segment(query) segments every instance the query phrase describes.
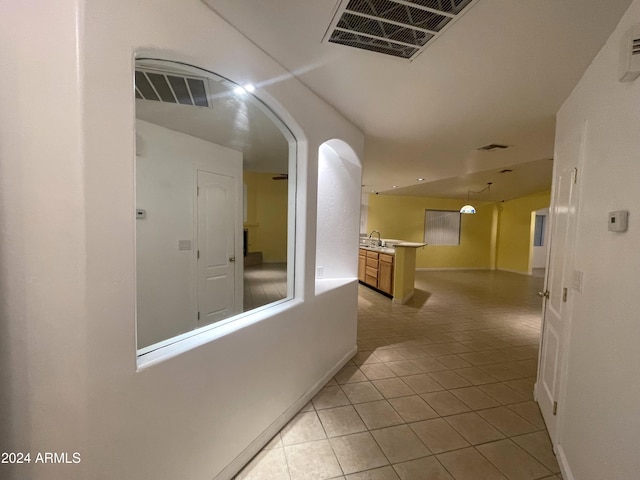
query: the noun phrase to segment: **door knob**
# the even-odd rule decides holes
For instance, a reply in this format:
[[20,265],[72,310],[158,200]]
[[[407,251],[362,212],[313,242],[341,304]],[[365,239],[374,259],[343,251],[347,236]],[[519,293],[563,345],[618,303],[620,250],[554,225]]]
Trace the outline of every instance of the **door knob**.
[[542,298],[549,298],[550,292],[547,290],[543,291],[545,292],[538,292],[538,296],[540,296]]
[[236,258],[235,260],[235,256],[229,258],[229,262],[235,262]]

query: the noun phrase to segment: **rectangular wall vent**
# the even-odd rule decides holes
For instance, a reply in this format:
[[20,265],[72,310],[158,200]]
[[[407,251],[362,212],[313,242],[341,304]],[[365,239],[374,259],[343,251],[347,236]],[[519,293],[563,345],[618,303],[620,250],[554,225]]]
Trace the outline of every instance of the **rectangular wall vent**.
[[627,31],[622,40],[622,46],[619,70],[619,78],[621,82],[630,82],[636,80],[640,75],[640,24],[635,24]]
[[186,76],[170,73],[159,72],[151,70],[135,69],[135,98],[202,107],[210,107],[207,83],[205,78]]
[[325,35],[323,41],[352,47],[402,58],[412,60],[461,15],[466,8],[477,0],[342,0]]

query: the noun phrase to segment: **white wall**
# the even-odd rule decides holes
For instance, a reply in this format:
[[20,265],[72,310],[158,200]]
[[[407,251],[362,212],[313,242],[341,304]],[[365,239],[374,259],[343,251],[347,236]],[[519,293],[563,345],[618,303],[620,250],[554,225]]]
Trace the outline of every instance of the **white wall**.
[[[586,127],[583,162],[579,167],[580,200],[576,242],[571,250],[575,251],[575,269],[584,273],[582,293],[571,290],[573,312],[565,396],[559,402],[560,416],[559,447],[567,480],[627,480],[638,477],[640,466],[638,443],[640,428],[640,296],[637,289],[640,284],[640,188],[640,80],[630,83],[620,83],[617,78],[621,36],[631,25],[640,21],[640,0],[635,0],[615,31],[558,114],[556,139],[558,144],[579,136],[580,131]],[[630,210],[629,230],[625,233],[607,232],[607,213],[613,210]]]
[[[542,215],[545,217],[544,230],[544,237],[543,246],[532,246],[532,259],[531,268],[546,268],[547,259],[548,251],[548,230],[549,210],[547,207],[546,209],[542,209],[535,212],[534,211],[535,215]],[[534,215],[533,221],[535,221],[535,217]]]
[[361,180],[361,168],[359,160],[347,146],[343,146],[344,154],[340,155],[330,144],[339,149],[335,141],[321,145],[319,153],[318,176],[318,202],[316,251],[317,278],[357,278],[358,225],[360,220],[359,195]]
[[[198,169],[217,172],[235,169],[236,176],[240,176],[242,168],[242,153],[178,132],[140,120],[136,120],[137,155],[136,160],[136,208],[146,209],[146,218],[136,220],[137,337],[139,347],[144,347],[173,337],[197,328],[197,321],[195,260],[196,236],[194,220],[196,173]],[[191,250],[179,250],[177,243],[182,240],[191,241]]]
[[[274,432],[354,352],[357,290],[355,281],[314,297],[316,218],[317,150],[326,139],[343,138],[360,157],[364,142],[360,132],[198,0],[57,0],[3,3],[0,18],[1,99],[0,120],[0,233],[0,281],[2,288],[0,335],[2,451],[79,451],[83,457],[79,465],[48,465],[0,466],[2,479],[43,479],[142,480],[229,478],[268,439],[261,434]],[[244,328],[139,371],[136,365],[134,255],[134,115],[132,54],[135,50],[201,66],[241,83],[251,81],[298,137],[297,218],[295,281],[296,299],[283,305],[274,316],[248,315],[241,324]]]

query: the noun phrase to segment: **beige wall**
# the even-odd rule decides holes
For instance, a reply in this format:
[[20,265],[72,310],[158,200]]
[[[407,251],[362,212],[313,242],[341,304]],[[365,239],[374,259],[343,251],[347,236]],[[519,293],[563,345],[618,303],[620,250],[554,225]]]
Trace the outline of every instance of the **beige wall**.
[[549,207],[550,201],[550,191],[546,191],[499,203],[499,222],[497,242],[497,269],[511,271],[519,273],[531,273],[531,260],[533,252],[533,243],[534,225],[532,215],[534,211]]
[[247,219],[244,225],[249,234],[248,252],[262,252],[264,263],[287,262],[287,218],[288,196],[288,180],[272,180],[276,173],[262,173],[245,171],[243,175],[247,191]]
[[[549,206],[550,191],[545,191],[497,204],[476,204],[477,213],[473,215],[462,215],[460,246],[427,246],[417,250],[416,268],[471,269],[500,269],[526,274],[530,273],[529,261],[532,251],[532,212]],[[447,210],[457,211],[465,202],[460,200],[388,195],[369,195],[367,231],[378,229],[383,237],[418,242],[422,242],[424,237],[424,214],[426,209]]]

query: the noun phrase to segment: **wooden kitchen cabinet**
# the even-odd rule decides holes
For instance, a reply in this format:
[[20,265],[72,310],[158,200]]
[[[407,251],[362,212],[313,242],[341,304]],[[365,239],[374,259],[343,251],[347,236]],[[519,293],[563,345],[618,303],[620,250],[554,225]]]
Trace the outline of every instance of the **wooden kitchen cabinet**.
[[393,255],[386,254],[360,248],[359,252],[358,277],[361,282],[367,285],[377,289],[387,294],[392,295],[394,285],[393,281],[394,259]]
[[359,249],[358,266],[358,277],[359,281],[364,282],[365,282],[365,278],[366,258],[366,251],[362,249]]
[[394,256],[385,254],[380,254],[379,259],[377,288],[382,291],[391,295],[393,294],[393,264]]

